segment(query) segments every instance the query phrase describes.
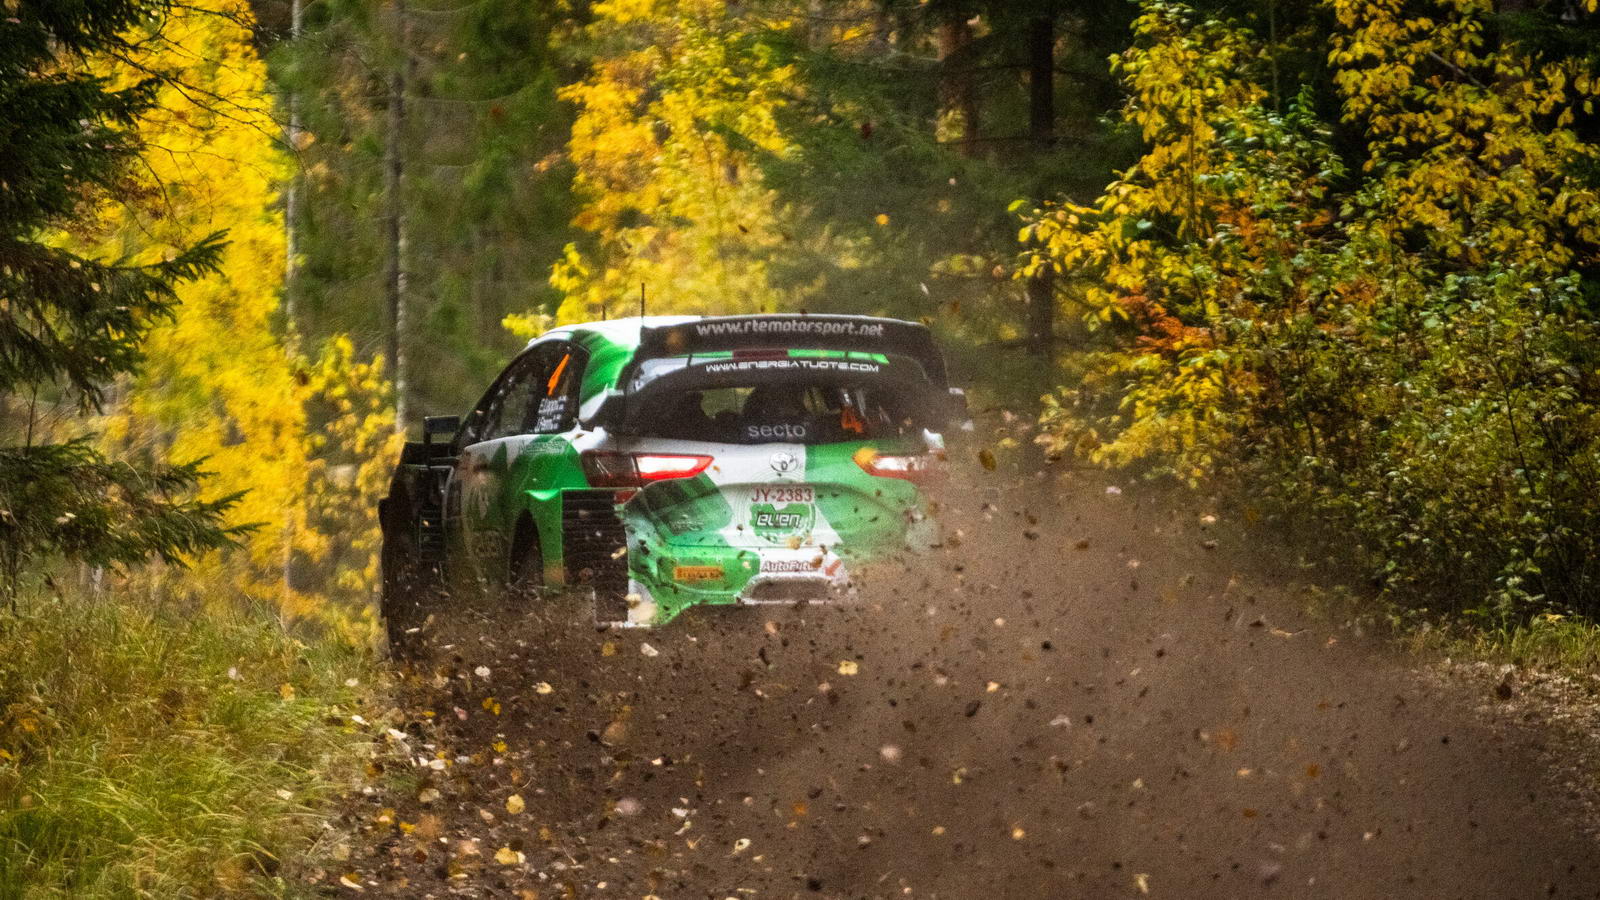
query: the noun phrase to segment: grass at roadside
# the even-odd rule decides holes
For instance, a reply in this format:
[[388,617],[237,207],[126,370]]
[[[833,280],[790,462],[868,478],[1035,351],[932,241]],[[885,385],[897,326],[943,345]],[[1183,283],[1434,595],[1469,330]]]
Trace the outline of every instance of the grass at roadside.
[[[1299,594],[1303,607],[1324,620],[1351,624],[1373,633],[1380,634],[1410,653],[1430,657],[1448,657],[1458,660],[1513,664],[1520,669],[1552,671],[1567,675],[1600,675],[1600,625],[1581,615],[1534,613],[1516,621],[1487,623],[1480,618],[1443,613],[1386,600],[1374,590],[1354,587],[1360,580],[1355,570],[1342,560],[1325,557],[1315,566],[1301,565]],[[1320,556],[1290,542],[1284,546],[1285,553]]]
[[1511,664],[1519,669],[1547,671],[1564,675],[1600,675],[1600,624],[1584,615],[1529,611],[1514,619],[1498,620],[1453,611],[1448,603],[1430,608],[1431,596],[1386,597],[1373,584],[1359,558],[1351,550],[1356,541],[1315,516],[1281,513],[1275,518],[1254,520],[1250,494],[1235,484],[1211,494],[1165,484],[1134,484],[1127,491],[1164,511],[1176,510],[1175,522],[1216,510],[1222,513],[1206,532],[1220,538],[1222,546],[1251,548],[1248,555],[1290,585],[1303,608],[1324,621],[1353,626],[1363,633],[1378,635],[1403,650],[1425,658],[1449,657],[1457,661]]
[[1455,658],[1514,664],[1519,668],[1551,670],[1567,674],[1600,674],[1600,626],[1584,618],[1540,615],[1527,622],[1513,626],[1483,627],[1458,627],[1447,629],[1414,630],[1402,636],[1403,643],[1415,651],[1443,653]]
[[319,827],[323,807],[349,785],[369,739],[349,720],[370,665],[355,649],[293,636],[267,613],[162,610],[136,598],[28,597],[13,617],[0,612],[0,898],[260,896],[287,892],[275,873],[308,846]]

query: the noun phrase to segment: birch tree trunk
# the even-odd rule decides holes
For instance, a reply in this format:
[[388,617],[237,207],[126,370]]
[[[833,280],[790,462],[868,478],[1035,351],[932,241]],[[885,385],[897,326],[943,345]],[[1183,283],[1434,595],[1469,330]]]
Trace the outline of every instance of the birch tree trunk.
[[[1027,36],[1029,65],[1030,135],[1041,153],[1048,152],[1054,143],[1055,115],[1054,60],[1055,24],[1052,16],[1039,16],[1030,21]],[[1033,352],[1047,363],[1054,360],[1055,307],[1053,275],[1049,269],[1043,269],[1028,282],[1029,328]]]
[[[285,137],[289,150],[295,161],[295,167],[285,193],[285,238],[286,244],[283,301],[285,324],[285,339],[291,351],[297,349],[299,333],[295,307],[298,246],[298,227],[303,188],[299,160],[303,128],[298,94],[292,88],[288,97],[288,120]],[[296,45],[303,34],[303,0],[292,0],[290,39]]]
[[407,323],[405,254],[406,234],[402,189],[405,165],[403,146],[406,117],[405,108],[409,66],[408,31],[406,0],[395,0],[393,9],[396,55],[390,76],[384,161],[385,235],[387,248],[384,281],[389,324],[388,353],[396,395],[396,430],[405,433],[407,420],[407,368],[405,354],[405,335]]

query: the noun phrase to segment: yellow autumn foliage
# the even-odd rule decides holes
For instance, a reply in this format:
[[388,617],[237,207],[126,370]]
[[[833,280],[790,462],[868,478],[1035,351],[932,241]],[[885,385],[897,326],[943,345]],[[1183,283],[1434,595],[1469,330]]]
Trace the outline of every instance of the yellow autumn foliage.
[[796,73],[766,53],[739,41],[737,22],[726,4],[704,0],[614,0],[595,4],[589,38],[617,49],[595,58],[590,76],[560,94],[578,108],[568,151],[576,168],[575,189],[583,204],[573,223],[593,236],[592,246],[570,245],[552,270],[551,282],[564,296],[557,318],[564,322],[633,314],[643,283],[651,312],[730,313],[782,308],[787,297],[770,283],[767,257],[787,239],[779,223],[778,201],[750,160],[751,150],[782,155],[789,149],[775,119],[775,110],[795,84]]
[[102,425],[107,444],[116,452],[177,460],[206,459],[205,497],[241,495],[229,523],[254,525],[239,551],[196,559],[194,576],[181,587],[199,594],[222,586],[252,599],[274,602],[291,617],[330,612],[329,597],[364,600],[376,580],[375,472],[393,460],[393,416],[380,366],[356,362],[348,341],[335,341],[315,363],[299,359],[279,339],[276,326],[284,280],[286,240],[278,195],[291,170],[279,144],[265,65],[254,48],[251,9],[244,0],[206,0],[174,9],[157,32],[140,41],[141,57],[103,68],[112,81],[126,84],[140,78],[139,68],[172,73],[155,109],[138,125],[146,147],[134,202],[108,202],[67,239],[98,255],[141,261],[159,257],[214,231],[227,230],[228,242],[216,273],[179,285],[175,315],[150,332],[143,371],[120,387]]
[[[150,332],[143,371],[128,384],[106,425],[107,438],[121,451],[184,460],[204,458],[211,475],[202,486],[207,497],[245,492],[230,519],[260,526],[244,540],[244,555],[213,555],[196,562],[201,581],[225,580],[252,597],[280,597],[291,544],[299,529],[303,490],[305,415],[287,355],[272,331],[284,272],[285,236],[277,205],[278,187],[288,175],[287,161],[276,148],[266,72],[244,25],[252,15],[245,2],[215,0],[173,12],[157,38],[143,42],[139,66],[178,74],[161,92],[156,108],[138,126],[148,150],[142,166],[146,188],[139,204],[109,203],[100,210],[96,253],[147,259],[185,245],[207,233],[227,229],[229,241],[216,274],[181,285],[175,317]],[[139,71],[119,64],[110,73],[121,82],[139,78]]]
[[[1590,274],[1600,259],[1600,196],[1593,185],[1600,145],[1574,123],[1593,112],[1597,81],[1593,59],[1553,57],[1503,25],[1487,0],[1322,0],[1330,18],[1325,97],[1311,84],[1290,97],[1270,97],[1275,49],[1242,26],[1172,3],[1150,0],[1135,27],[1136,45],[1116,61],[1130,91],[1123,117],[1143,134],[1145,153],[1091,204],[1051,203],[1023,213],[1024,275],[1048,268],[1082,326],[1082,344],[1068,356],[1070,382],[1046,399],[1041,441],[1053,453],[1198,483],[1214,476],[1242,487],[1253,505],[1318,524],[1394,599],[1483,621],[1516,624],[1532,613],[1595,608],[1596,459],[1600,459],[1600,407],[1591,374],[1600,319],[1595,317]],[[1323,113],[1336,100],[1336,122]]]
[[[1600,194],[1583,179],[1572,177],[1573,166],[1593,166],[1600,151],[1572,130],[1573,108],[1592,109],[1600,88],[1591,63],[1574,58],[1558,63],[1540,63],[1516,46],[1491,46],[1484,35],[1486,20],[1495,10],[1484,0],[1444,0],[1433,5],[1433,15],[1420,15],[1399,0],[1333,0],[1328,4],[1341,26],[1328,57],[1344,100],[1344,118],[1365,128],[1370,148],[1362,169],[1387,179],[1394,202],[1389,216],[1371,218],[1368,226],[1393,241],[1407,228],[1426,227],[1438,251],[1471,267],[1493,262],[1558,274],[1600,246]],[[1421,74],[1442,59],[1462,77],[1442,79]]]
[[[1158,461],[1187,479],[1208,473],[1224,449],[1255,438],[1258,397],[1307,364],[1259,352],[1265,334],[1316,328],[1331,336],[1351,333],[1345,315],[1372,315],[1376,296],[1403,290],[1436,259],[1455,270],[1499,266],[1530,282],[1559,276],[1600,249],[1600,196],[1574,167],[1593,166],[1598,149],[1570,129],[1571,109],[1591,102],[1600,85],[1587,63],[1540,64],[1514,45],[1486,46],[1484,18],[1493,12],[1482,0],[1442,0],[1419,7],[1397,0],[1328,0],[1336,25],[1328,58],[1344,121],[1365,138],[1358,191],[1345,188],[1343,167],[1304,98],[1278,110],[1263,86],[1267,52],[1250,32],[1175,4],[1152,3],[1135,25],[1136,46],[1112,60],[1131,93],[1123,115],[1145,141],[1144,155],[1088,206],[1064,200],[1025,212],[1019,239],[1041,249],[1025,253],[1020,278],[1047,268],[1056,274],[1070,311],[1081,316],[1101,347],[1077,355],[1081,384],[1046,401],[1047,441],[1055,452],[1076,452],[1106,466]],[[1315,450],[1315,427],[1301,425],[1303,451]]]
[[1160,8],[1136,22],[1137,47],[1112,59],[1133,96],[1123,114],[1146,141],[1146,153],[1088,206],[1062,200],[1028,212],[1018,240],[1041,248],[1025,255],[1019,279],[1049,268],[1068,289],[1071,306],[1095,332],[1131,328],[1143,334],[1128,350],[1083,354],[1083,389],[1119,394],[1114,414],[1100,418],[1082,417],[1059,397],[1046,397],[1047,439],[1053,452],[1077,452],[1100,464],[1119,466],[1154,457],[1176,460],[1180,475],[1197,478],[1213,463],[1215,449],[1230,439],[1232,409],[1254,390],[1254,380],[1222,348],[1217,323],[1224,298],[1242,296],[1254,270],[1248,261],[1270,228],[1253,210],[1284,188],[1277,180],[1248,181],[1229,177],[1255,149],[1248,144],[1268,124],[1257,114],[1266,92],[1247,76],[1255,51],[1245,34],[1213,21],[1193,22],[1181,9]]

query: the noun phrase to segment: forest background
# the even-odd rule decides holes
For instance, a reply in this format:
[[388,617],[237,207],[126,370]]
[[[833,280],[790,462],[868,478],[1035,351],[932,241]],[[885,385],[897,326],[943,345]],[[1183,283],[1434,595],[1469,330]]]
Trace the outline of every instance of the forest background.
[[[1217,493],[1240,519],[1305,525],[1370,593],[1368,609],[1391,622],[1519,642],[1592,667],[1600,596],[1599,121],[1595,3],[1524,0],[1087,0],[603,0],[149,0],[125,23],[115,52],[56,53],[53,70],[89,72],[115,87],[153,80],[151,103],[106,126],[136,144],[138,162],[29,231],[28,239],[107,265],[169,264],[202,247],[196,269],[166,272],[174,304],[143,322],[142,363],[100,377],[92,398],[49,379],[7,384],[0,405],[0,447],[72,440],[115,463],[204,468],[193,497],[236,546],[206,554],[198,537],[168,553],[158,532],[100,554],[70,534],[92,504],[57,509],[0,475],[12,635],[33,635],[5,670],[6,841],[79,833],[38,813],[44,790],[74,791],[26,766],[75,727],[115,737],[114,714],[91,721],[58,700],[93,680],[50,661],[48,633],[67,603],[106,628],[61,637],[105,654],[101,685],[126,682],[136,659],[93,642],[131,627],[167,642],[173,620],[215,622],[191,650],[230,659],[244,640],[274,647],[245,682],[296,706],[302,727],[351,700],[345,689],[371,637],[378,540],[374,512],[402,435],[425,415],[461,412],[526,338],[553,324],[636,313],[642,292],[651,313],[850,312],[917,318],[935,328],[988,423],[983,465],[1112,468]],[[114,887],[184,870],[110,855],[95,877]],[[11,26],[29,28],[42,4],[0,0]],[[278,842],[242,820],[227,846],[260,847]],[[296,770],[312,792],[330,772],[303,759]],[[332,653],[312,678],[296,659]],[[329,728],[326,747],[342,747],[351,729]],[[11,141],[28,136],[29,122],[5,122]]]

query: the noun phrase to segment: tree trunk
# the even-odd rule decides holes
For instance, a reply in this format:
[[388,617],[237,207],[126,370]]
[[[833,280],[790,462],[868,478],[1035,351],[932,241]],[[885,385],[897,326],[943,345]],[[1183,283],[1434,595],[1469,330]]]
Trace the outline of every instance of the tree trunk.
[[[1039,16],[1030,21],[1027,36],[1029,65],[1030,111],[1030,134],[1040,152],[1048,152],[1054,143],[1055,113],[1054,80],[1054,19],[1048,16]],[[1027,288],[1029,307],[1029,331],[1033,353],[1049,364],[1054,360],[1055,303],[1052,271],[1044,269],[1030,279]]]
[[972,30],[966,15],[961,10],[952,10],[945,15],[938,28],[939,58],[941,65],[939,88],[941,123],[947,123],[948,139],[954,142],[962,156],[972,157],[977,155],[978,107],[969,50],[972,39]]
[[[295,170],[290,179],[285,195],[285,231],[286,249],[283,296],[285,339],[291,351],[298,348],[298,324],[296,318],[295,299],[298,245],[297,231],[300,214],[302,186],[298,159],[302,130],[298,94],[291,90],[288,97],[288,120],[286,138],[290,154],[295,157]],[[291,7],[291,22],[290,35],[291,45],[297,48],[303,27],[303,0],[293,0]]]
[[384,281],[389,322],[388,353],[396,395],[396,429],[404,434],[407,414],[407,371],[404,343],[406,324],[406,275],[404,261],[406,242],[402,190],[404,167],[403,145],[405,121],[405,99],[409,61],[407,45],[408,28],[405,0],[395,0],[394,7],[397,54],[390,77],[384,162],[385,182],[385,223],[387,251]]
[[[295,166],[285,193],[285,265],[283,290],[284,340],[286,354],[292,357],[299,352],[299,330],[295,307],[298,261],[298,229],[302,192],[301,167],[299,157],[302,128],[298,95],[292,88],[288,97],[288,121],[286,129],[286,141]],[[294,518],[286,515],[282,538],[281,581],[283,608],[288,609],[293,596]],[[303,28],[303,0],[292,0],[291,9],[290,42],[296,53],[300,52],[299,43]],[[99,584],[97,568],[96,593]]]
[[892,0],[882,0],[874,6],[873,19],[873,47],[875,52],[881,54],[888,54],[893,47],[894,28],[891,16]]
[[1054,62],[1055,22],[1052,16],[1039,16],[1030,21],[1027,35],[1029,68],[1030,110],[1030,133],[1043,149],[1054,144],[1055,110]]

